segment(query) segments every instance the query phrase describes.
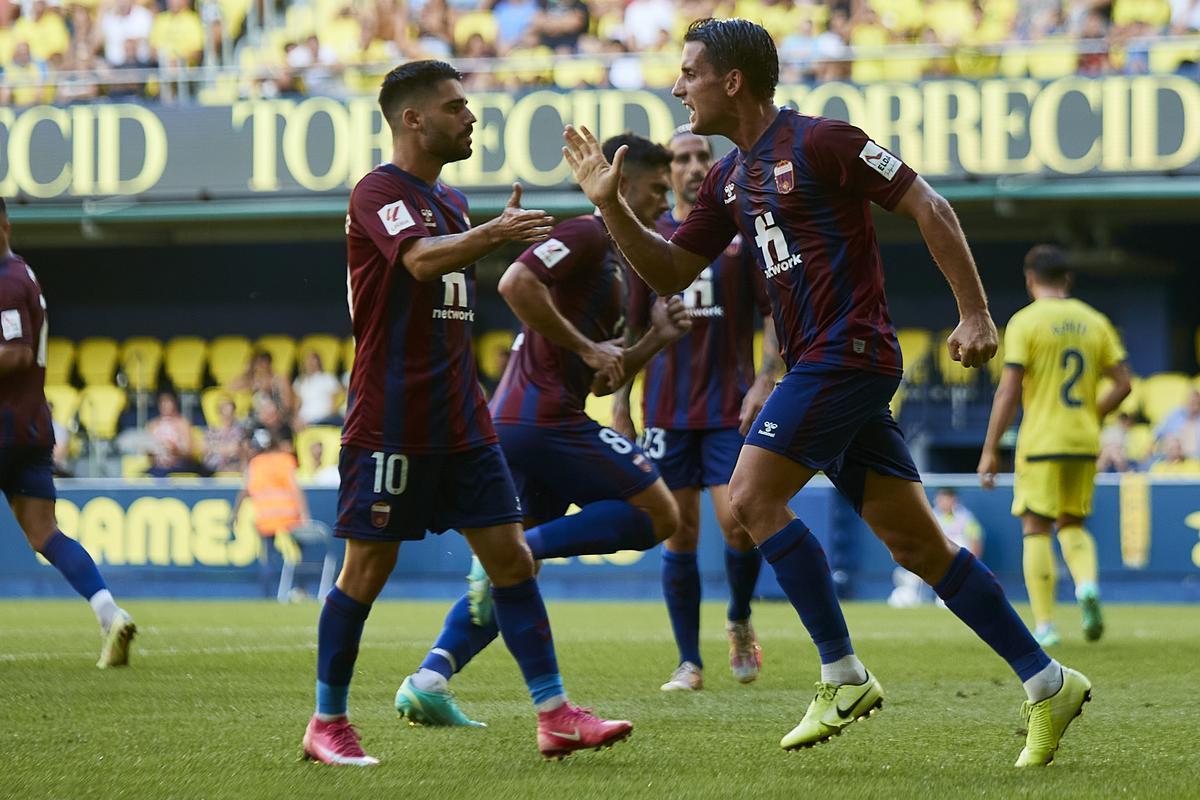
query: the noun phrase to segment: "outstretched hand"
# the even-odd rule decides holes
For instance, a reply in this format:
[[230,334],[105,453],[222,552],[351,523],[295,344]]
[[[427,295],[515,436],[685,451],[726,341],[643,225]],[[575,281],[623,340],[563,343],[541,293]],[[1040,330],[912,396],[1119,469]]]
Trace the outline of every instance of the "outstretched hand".
[[562,151],[581,189],[592,203],[602,209],[606,206],[617,201],[623,162],[628,148],[624,145],[615,152],[611,165],[604,155],[601,147],[591,132],[584,125],[577,129],[569,124],[564,130],[565,145]]
[[543,241],[549,237],[554,224],[553,217],[543,210],[522,209],[520,205],[522,186],[514,182],[512,195],[501,214],[489,224],[495,225],[495,233],[501,241],[514,241],[528,244]]

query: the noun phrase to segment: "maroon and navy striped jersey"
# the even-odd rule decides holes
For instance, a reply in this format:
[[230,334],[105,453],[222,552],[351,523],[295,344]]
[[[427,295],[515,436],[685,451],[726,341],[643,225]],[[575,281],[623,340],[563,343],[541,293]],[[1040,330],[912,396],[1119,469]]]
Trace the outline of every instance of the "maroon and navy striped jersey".
[[0,258],[0,343],[29,346],[34,354],[34,362],[29,368],[10,373],[0,380],[0,448],[24,446],[51,446],[54,442],[51,416],[44,392],[47,345],[46,305],[39,282],[32,270],[21,257],[11,253]]
[[[571,218],[555,226],[550,239],[529,248],[517,259],[549,287],[554,306],[581,334],[594,341],[608,341],[623,334],[626,291],[624,279],[625,267],[599,214]],[[553,426],[572,425],[585,416],[584,408],[595,373],[576,353],[556,345],[526,325],[516,339],[514,350],[490,404],[493,419],[499,423],[519,423]]]
[[464,194],[440,182],[432,186],[389,163],[365,175],[352,190],[347,218],[348,288],[355,348],[343,442],[361,447],[417,454],[460,452],[497,441],[478,380],[472,346],[475,291],[474,264],[431,281],[417,281],[399,260],[406,244],[417,238],[466,232],[470,226]]
[[[647,365],[643,385],[643,417],[645,426],[669,429],[709,429],[737,427],[743,398],[754,379],[753,342],[756,317],[768,316],[771,310],[762,275],[739,234],[682,294],[693,328],[683,337],[657,354]],[[657,295],[630,269],[629,322],[638,332],[649,327],[649,311]],[[668,240],[680,225],[668,210],[657,222],[658,232]]]
[[881,260],[870,210],[871,200],[891,211],[916,178],[915,172],[853,125],[831,119],[806,116],[785,107],[749,151],[733,150],[711,169],[701,187],[695,208],[671,241],[688,251],[713,260],[740,231],[765,275],[784,361],[789,368],[801,362],[897,375],[903,371],[900,350],[887,309]]

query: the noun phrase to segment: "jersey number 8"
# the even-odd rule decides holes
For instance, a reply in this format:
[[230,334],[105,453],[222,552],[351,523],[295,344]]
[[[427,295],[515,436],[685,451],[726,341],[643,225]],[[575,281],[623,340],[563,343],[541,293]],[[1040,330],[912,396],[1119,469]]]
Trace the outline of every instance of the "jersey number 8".
[[622,455],[630,453],[633,448],[633,444],[619,433],[609,428],[602,428],[599,433],[599,437],[601,441],[608,445],[617,453]]
[[374,482],[374,492],[379,495],[385,491],[392,495],[401,495],[405,491],[407,483],[408,460],[404,454],[387,454],[381,451],[377,451],[370,454],[376,463]]

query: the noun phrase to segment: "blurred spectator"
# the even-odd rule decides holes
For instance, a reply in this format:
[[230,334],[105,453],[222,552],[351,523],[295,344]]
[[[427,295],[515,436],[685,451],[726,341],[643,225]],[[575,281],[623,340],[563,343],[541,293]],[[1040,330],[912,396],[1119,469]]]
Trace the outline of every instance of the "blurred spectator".
[[16,40],[26,42],[29,46],[32,60],[38,62],[47,62],[52,56],[65,54],[70,48],[70,35],[61,13],[61,0],[54,0],[53,9],[46,0],[32,0],[28,16],[23,16],[14,24],[13,33]]
[[99,86],[97,82],[96,60],[89,47],[83,44],[77,44],[71,52],[63,60],[61,66],[62,75],[56,78],[57,90],[56,98],[58,103],[67,104],[74,102],[93,100],[99,96]]
[[278,405],[272,399],[262,399],[257,406],[254,422],[257,428],[265,429],[272,437],[280,442],[282,447],[290,452],[294,450],[293,441],[293,430],[287,418],[284,417]]
[[1200,459],[1188,455],[1182,441],[1176,436],[1168,436],[1164,441],[1163,449],[1164,457],[1151,466],[1150,472],[1158,474],[1170,474],[1187,475],[1200,474]]
[[290,421],[294,407],[294,395],[290,383],[282,376],[276,374],[273,368],[271,354],[266,351],[256,351],[253,356],[247,371],[230,382],[229,388],[234,392],[247,391],[252,393],[253,416],[261,420],[260,407],[267,400],[274,403],[285,422]]
[[450,43],[453,41],[453,17],[445,0],[426,0],[417,16],[416,23],[417,33],[416,40],[420,57],[447,59],[453,55]]
[[1171,17],[1171,32],[1177,35],[1183,35],[1191,32],[1200,31],[1200,0],[1172,0],[1171,5],[1172,10]]
[[1098,11],[1092,11],[1086,16],[1079,34],[1080,43],[1084,52],[1080,52],[1077,70],[1079,74],[1087,76],[1098,76],[1105,73],[1109,67],[1109,58],[1106,45],[1107,33],[1107,27],[1105,17]]
[[557,52],[573,52],[577,51],[579,37],[588,31],[591,20],[590,12],[586,3],[581,0],[545,0],[544,8],[536,16],[533,23],[540,44]]
[[810,18],[801,21],[799,30],[785,37],[780,44],[779,53],[781,64],[781,76],[792,82],[808,82],[816,78],[818,58],[821,54],[821,37],[816,35],[814,23]]
[[135,73],[153,68],[154,64],[148,61],[141,60],[140,55],[141,46],[136,39],[126,39],[124,45],[125,50],[122,62],[109,71],[105,94],[111,98],[119,98],[143,96],[145,91],[145,81],[136,75],[131,75],[126,79],[122,81],[122,73]]
[[827,30],[818,36],[818,53],[822,60],[817,64],[817,79],[822,82],[836,80],[843,80],[849,76],[850,64],[844,60],[848,52],[848,43],[851,26],[850,19],[846,11],[841,8],[837,8],[831,13]]
[[208,428],[204,437],[204,465],[212,472],[240,472],[243,466],[244,448],[246,441],[246,431],[237,419],[235,403],[231,397],[223,397],[218,406],[218,425]]
[[198,14],[190,8],[190,0],[167,0],[167,10],[155,16],[150,34],[149,42],[154,51],[156,60],[160,66],[182,67],[199,64],[204,44],[204,30]]
[[1097,471],[1102,472],[1123,472],[1130,471],[1133,467],[1128,448],[1129,433],[1132,428],[1133,422],[1132,417],[1125,413],[1120,413],[1115,420],[1104,427],[1100,436],[1100,450],[1097,461]]
[[340,78],[343,69],[339,63],[337,53],[330,47],[322,46],[316,35],[311,35],[306,40],[287,51],[286,64],[301,81],[306,93],[314,95],[343,95],[346,90]]
[[[960,503],[956,489],[945,487],[937,490],[934,502],[935,517],[943,533],[951,542],[967,549],[978,558],[983,554],[983,530],[974,514]],[[898,567],[893,572],[894,589],[888,600],[889,605],[896,607],[911,607],[933,601],[933,590],[913,573]]]
[[614,88],[624,90],[636,90],[644,87],[644,76],[640,59],[628,53],[628,47],[622,42],[614,39],[604,42],[602,52],[614,56],[609,68],[608,77],[610,85]]
[[46,101],[48,89],[45,85],[46,77],[46,70],[43,62],[36,62],[32,59],[29,45],[23,41],[18,41],[14,48],[11,62],[4,67],[3,77],[5,86],[10,89],[10,102],[16,106],[27,106]]
[[148,472],[151,476],[164,477],[172,473],[187,473],[208,474],[208,470],[192,456],[193,442],[191,425],[179,412],[178,398],[171,392],[164,391],[158,395],[158,407],[159,415],[150,421],[147,428],[155,443],[152,454],[152,465]]
[[296,417],[300,427],[317,424],[341,424],[342,420],[337,415],[337,401],[342,390],[341,384],[335,376],[323,370],[320,356],[315,352],[310,352],[304,360],[303,373],[294,383],[294,393],[298,403]]
[[340,482],[340,476],[337,463],[333,462],[323,465],[324,459],[324,447],[322,441],[314,440],[310,447],[310,456],[315,469],[309,480],[313,485],[322,486],[338,486]]
[[132,40],[136,46],[132,52],[135,61],[144,64],[150,61],[150,37],[154,22],[153,14],[144,6],[135,3],[131,0],[116,0],[115,4],[101,14],[99,27],[103,40],[103,54],[106,61],[112,66],[123,66],[132,53],[126,48],[126,42]]
[[491,10],[497,24],[497,40],[496,45],[498,53],[503,55],[518,44],[532,25],[539,10],[535,0],[499,0],[491,5]]
[[657,49],[669,41],[675,27],[675,7],[669,0],[633,0],[626,6],[623,25],[627,43],[632,51],[639,52]]
[[1185,457],[1191,459],[1200,458],[1200,390],[1193,390],[1184,405],[1170,413],[1155,430],[1155,439],[1162,447],[1168,438],[1175,438],[1182,448]]

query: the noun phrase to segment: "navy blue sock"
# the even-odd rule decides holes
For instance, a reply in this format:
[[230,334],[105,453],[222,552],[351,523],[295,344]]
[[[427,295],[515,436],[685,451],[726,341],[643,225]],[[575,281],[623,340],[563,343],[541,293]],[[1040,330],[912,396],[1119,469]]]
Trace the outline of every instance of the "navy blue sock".
[[662,555],[662,580],[663,594],[680,656],[680,662],[688,661],[702,667],[699,645],[701,586],[696,553],[680,553],[663,549]]
[[506,645],[519,665],[535,706],[565,695],[557,663],[550,625],[537,582],[533,577],[524,582],[510,587],[492,587],[495,618]]
[[827,664],[854,653],[848,631],[834,588],[831,572],[822,546],[800,519],[794,519],[785,527],[761,543],[758,548],[762,555],[773,567],[778,582],[796,610],[819,651],[821,663]]
[[348,694],[364,625],[372,606],[361,603],[348,596],[335,586],[326,597],[319,620],[318,628],[317,713],[328,715],[346,715],[348,708]]
[[98,592],[107,588],[105,583],[94,561],[84,548],[75,540],[57,530],[49,538],[40,552],[64,577],[76,591],[86,599],[90,599]]
[[525,538],[535,559],[614,553],[621,550],[647,550],[657,543],[650,517],[643,511],[623,501],[615,500],[604,500],[586,505],[578,514],[566,516],[526,531]]
[[749,619],[751,615],[751,601],[761,568],[762,557],[759,551],[753,548],[746,552],[740,552],[726,545],[725,550],[725,563],[726,575],[730,591],[730,597],[727,612],[727,619],[731,621],[741,621]]
[[448,679],[463,668],[472,658],[488,646],[500,632],[494,616],[486,626],[478,626],[473,623],[470,614],[468,597],[464,595],[451,609],[446,617],[442,631],[434,645],[419,667],[436,671]]
[[1038,644],[1006,598],[1000,585],[992,572],[963,547],[957,554],[945,576],[933,588],[949,609],[965,623],[998,654],[1004,659],[1024,682],[1050,664],[1050,658]]

